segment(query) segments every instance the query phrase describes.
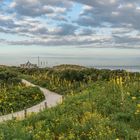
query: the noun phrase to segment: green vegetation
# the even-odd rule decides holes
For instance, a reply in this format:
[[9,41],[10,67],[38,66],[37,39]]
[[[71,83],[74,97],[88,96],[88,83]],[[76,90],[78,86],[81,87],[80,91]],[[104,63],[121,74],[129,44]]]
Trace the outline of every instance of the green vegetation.
[[12,84],[16,84],[20,82],[22,81],[19,79],[17,74],[15,74],[17,73],[6,69],[0,69],[0,84],[1,86],[6,85],[8,86]]
[[[62,104],[50,109],[47,109],[37,114],[32,115],[22,121],[15,120],[7,122],[0,124],[0,139],[5,140],[71,140],[140,140],[140,73],[129,73],[125,71],[116,70],[116,71],[105,70],[87,69],[65,69],[58,71],[58,67],[57,69],[50,69],[28,70],[18,69],[22,75],[35,83],[43,86],[65,95],[65,99]],[[55,80],[59,78],[59,81]]]
[[25,108],[31,107],[32,106],[40,102],[45,98],[43,94],[38,87],[27,87],[23,84],[22,84],[20,79],[16,73],[12,71],[12,73],[10,70],[0,69],[0,115],[3,115],[18,111],[23,110]]
[[43,94],[38,87],[26,87],[25,85],[19,84],[18,85],[7,88],[8,87],[4,87],[0,89],[0,115],[8,114],[14,112],[19,111],[32,106],[42,101],[43,99],[44,101],[44,96]]
[[[18,122],[16,121],[9,122],[1,125],[0,129],[1,133],[1,137],[8,140],[16,138],[20,138],[24,140],[32,139],[37,140],[43,140],[50,139],[48,140],[60,139],[64,140],[67,139],[71,140],[75,139],[84,140],[90,139],[92,140],[97,139],[101,140],[103,139],[107,140],[118,139],[131,139],[131,140],[140,138],[140,130],[139,126],[140,122],[140,113],[139,115],[140,108],[138,103],[140,98],[139,93],[140,87],[135,83],[128,82],[127,85],[131,84],[131,87],[126,87],[126,85],[121,86],[121,83],[117,84],[112,82],[98,82],[87,89],[80,94],[73,95],[67,96],[65,101],[60,105],[54,108],[46,110],[23,121]],[[122,93],[122,88],[123,90],[123,96]],[[122,101],[122,96],[124,97]],[[7,139],[7,134],[9,136]]]
[[[42,69],[18,69],[18,73],[19,71],[22,76],[20,76],[28,80],[37,85],[39,85],[42,87],[44,87],[60,94],[65,95],[76,93],[81,91],[90,85],[90,83],[100,81],[108,81],[114,77],[119,76],[125,77],[129,74],[126,71],[122,70],[113,70],[115,71],[107,70],[97,70],[99,69],[81,67],[76,65],[61,65],[52,68]],[[139,73],[130,73],[129,75],[131,79],[135,79],[136,80],[140,75]]]

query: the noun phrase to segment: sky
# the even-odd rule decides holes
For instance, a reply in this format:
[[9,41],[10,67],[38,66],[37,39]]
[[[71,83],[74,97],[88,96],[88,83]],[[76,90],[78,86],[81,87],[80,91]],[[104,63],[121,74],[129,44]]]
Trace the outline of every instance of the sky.
[[88,65],[140,65],[140,0],[0,0],[0,64],[18,65],[28,60],[35,61],[37,56],[43,57],[41,59],[47,60],[49,64],[70,63]]

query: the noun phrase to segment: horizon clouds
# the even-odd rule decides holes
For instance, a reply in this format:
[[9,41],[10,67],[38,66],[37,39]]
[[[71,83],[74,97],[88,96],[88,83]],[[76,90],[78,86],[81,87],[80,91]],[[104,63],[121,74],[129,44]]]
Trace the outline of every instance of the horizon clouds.
[[40,46],[66,46],[89,47],[93,48],[98,47],[135,48],[140,48],[140,2],[137,0],[130,1],[130,0],[80,0],[68,0],[70,1],[62,0],[10,0],[0,0],[0,45],[9,45],[13,46],[16,45],[29,46],[33,45]]

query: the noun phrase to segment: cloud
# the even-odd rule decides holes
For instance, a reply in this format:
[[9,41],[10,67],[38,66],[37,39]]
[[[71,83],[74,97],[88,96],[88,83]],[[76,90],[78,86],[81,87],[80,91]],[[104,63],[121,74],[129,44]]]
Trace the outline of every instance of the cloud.
[[0,13],[0,26],[3,27],[10,28],[15,27],[19,26],[15,24],[12,18],[13,17],[2,15]]
[[91,29],[83,28],[85,29],[80,30],[77,34],[77,35],[84,36],[90,36],[94,34],[96,34],[96,32]]
[[60,24],[62,25],[57,25],[59,26],[55,29],[57,30],[53,32],[53,34],[61,36],[72,35],[74,35],[76,30],[77,30],[78,27],[74,25],[70,24]]
[[[44,40],[37,39],[39,40],[35,39],[37,40],[32,40],[16,41],[7,41],[7,44],[14,45],[35,45],[50,46],[71,46],[75,45],[78,46],[76,45],[81,46],[86,46],[87,44],[91,46],[93,46],[93,44],[96,45],[94,44],[99,43],[99,39],[84,38],[80,39],[81,38],[77,38],[71,37],[73,38],[63,38],[59,39],[61,38],[45,40],[43,39]],[[107,41],[107,39],[102,39],[102,41]]]
[[126,44],[127,46],[131,46],[128,44],[133,43],[131,44],[135,43],[133,44],[138,45],[140,44],[140,37],[136,37],[124,36],[122,37],[118,36],[114,36],[115,38],[115,42],[118,44]]
[[93,0],[95,1],[91,0],[86,1],[82,0],[75,0],[75,1],[91,6],[85,6],[84,5],[83,10],[80,15],[78,20],[76,21],[79,25],[84,26],[89,26],[94,27],[99,26],[104,26],[103,22],[104,23],[107,23],[111,25],[111,26],[120,27],[125,26],[129,26],[131,27],[139,30],[140,28],[140,24],[138,24],[140,21],[140,9],[138,9],[138,1],[125,1],[125,2],[121,0]]
[[6,43],[10,45],[30,45],[28,46],[32,45],[51,46],[84,46],[82,47],[89,46],[94,47],[100,43],[104,42],[105,43],[110,42],[110,41],[112,37],[110,36],[102,36],[92,35],[92,37],[90,36],[86,36],[86,37],[82,35],[81,36],[77,35],[73,36],[74,35],[71,35],[67,36],[61,36],[61,37],[59,36],[42,38],[38,37],[30,39],[29,38],[25,40],[26,39],[21,40],[17,40],[13,41],[6,40]]
[[0,43],[5,43],[7,41],[4,39],[0,39]]
[[[14,0],[10,1],[6,0],[1,4],[0,19],[0,33],[6,34],[6,36],[1,36],[0,38],[2,43],[13,45],[28,45],[59,46],[68,46],[72,45],[77,46],[82,46],[98,47],[102,46],[106,47],[108,46],[115,47],[122,46],[126,47],[127,46],[132,48],[134,47],[140,47],[139,34],[140,36],[140,1],[138,0],[89,0],[26,0]],[[12,35],[15,36],[14,42],[8,35]]]
[[56,13],[63,14],[65,13],[67,8],[70,8],[71,4],[71,2],[66,2],[68,3],[59,0],[55,0],[51,1],[49,0],[45,1],[47,0],[15,0],[10,4],[10,8],[12,8],[17,14],[25,16],[36,17],[44,15],[47,15]]
[[68,22],[67,18],[65,16],[59,15],[60,16],[55,15],[51,17],[53,20],[60,21]]

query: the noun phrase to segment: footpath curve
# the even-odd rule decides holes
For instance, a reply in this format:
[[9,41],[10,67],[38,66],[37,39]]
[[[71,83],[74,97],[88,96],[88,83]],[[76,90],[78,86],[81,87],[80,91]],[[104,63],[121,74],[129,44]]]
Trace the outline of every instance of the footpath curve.
[[[52,92],[47,89],[43,88],[39,86],[38,86],[40,89],[43,93],[45,97],[45,100],[40,103],[36,105],[26,109],[27,110],[24,110],[10,114],[6,115],[0,116],[0,122],[3,122],[8,120],[12,120],[14,118],[20,119],[24,119],[26,115],[27,112],[27,115],[33,113],[37,113],[46,108],[47,106],[48,108],[56,106],[57,104],[62,102],[62,95],[60,95],[56,93]],[[38,85],[35,85],[31,83],[26,80],[22,79],[22,83],[23,83],[27,86],[31,86],[33,87]]]

